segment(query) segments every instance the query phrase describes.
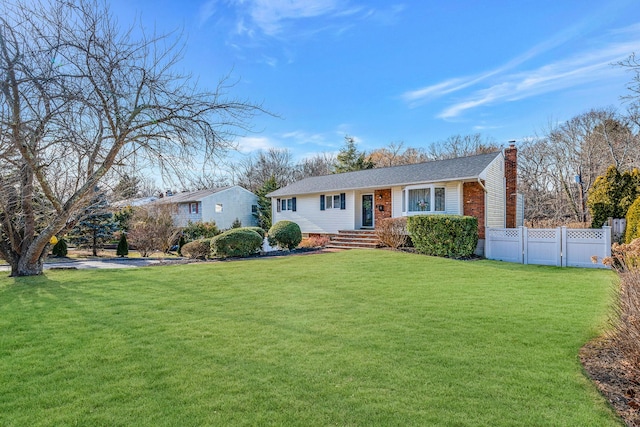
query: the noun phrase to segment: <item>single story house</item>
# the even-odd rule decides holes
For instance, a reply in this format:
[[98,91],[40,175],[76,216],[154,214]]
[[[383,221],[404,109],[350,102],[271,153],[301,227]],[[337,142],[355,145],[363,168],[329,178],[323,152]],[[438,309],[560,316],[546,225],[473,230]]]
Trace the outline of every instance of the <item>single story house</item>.
[[219,229],[229,229],[237,218],[245,226],[255,226],[257,222],[253,214],[257,211],[257,195],[237,185],[174,194],[165,196],[155,201],[154,204],[175,204],[177,209],[173,219],[177,226],[186,226],[188,222],[207,222],[214,221]]
[[272,200],[272,217],[274,223],[281,220],[291,220],[299,225],[303,233],[333,235],[342,230],[375,229],[376,223],[385,218],[427,214],[446,214],[474,216],[478,218],[479,253],[483,252],[486,227],[515,227],[522,222],[522,206],[517,206],[519,198],[516,193],[517,149],[513,144],[505,150],[485,154],[414,164],[306,178],[267,194]]

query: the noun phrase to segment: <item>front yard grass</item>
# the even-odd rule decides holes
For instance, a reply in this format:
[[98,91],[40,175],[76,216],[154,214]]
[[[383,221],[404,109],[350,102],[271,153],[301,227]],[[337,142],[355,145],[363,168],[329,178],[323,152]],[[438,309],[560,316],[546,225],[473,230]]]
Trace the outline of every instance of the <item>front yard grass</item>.
[[338,253],[150,268],[91,271],[51,271],[38,278],[0,278],[0,426],[82,425],[137,426],[265,425],[284,426],[407,426],[411,425],[502,426],[595,426],[622,425],[583,373],[578,357],[579,347],[600,333],[606,322],[613,276],[609,271],[519,265],[487,261],[457,261],[389,251],[355,250]]

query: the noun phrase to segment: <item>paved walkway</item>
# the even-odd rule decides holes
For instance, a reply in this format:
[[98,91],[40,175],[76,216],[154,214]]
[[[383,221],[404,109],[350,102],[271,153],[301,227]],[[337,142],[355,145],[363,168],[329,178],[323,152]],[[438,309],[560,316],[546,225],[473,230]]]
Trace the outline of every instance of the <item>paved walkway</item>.
[[[45,261],[44,270],[53,269],[100,269],[127,268],[142,267],[157,264],[167,263],[177,259],[165,260],[154,258],[108,258],[104,259],[66,259],[58,261],[54,260]],[[10,265],[0,265],[0,271],[10,271]]]

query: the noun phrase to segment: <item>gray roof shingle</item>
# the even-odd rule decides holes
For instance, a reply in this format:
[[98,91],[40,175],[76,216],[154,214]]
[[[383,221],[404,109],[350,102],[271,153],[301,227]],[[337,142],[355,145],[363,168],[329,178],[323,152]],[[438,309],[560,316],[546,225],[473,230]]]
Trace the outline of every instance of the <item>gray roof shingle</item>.
[[306,178],[269,193],[267,197],[277,197],[333,191],[375,188],[433,182],[440,182],[476,178],[502,153],[498,151],[492,153],[406,165],[357,171],[330,175]]
[[174,195],[161,198],[155,201],[156,204],[179,203],[183,203],[201,201],[203,198],[208,196],[230,188],[232,188],[229,186],[223,187],[186,192],[174,194]]

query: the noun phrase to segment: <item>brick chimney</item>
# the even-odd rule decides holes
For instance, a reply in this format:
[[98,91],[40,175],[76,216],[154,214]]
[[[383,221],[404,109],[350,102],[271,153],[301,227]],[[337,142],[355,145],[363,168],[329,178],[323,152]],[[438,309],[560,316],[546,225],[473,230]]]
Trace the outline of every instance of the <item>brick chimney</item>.
[[506,209],[505,228],[516,228],[516,215],[517,193],[517,149],[515,146],[515,141],[510,141],[509,147],[504,150],[505,162],[505,169]]

